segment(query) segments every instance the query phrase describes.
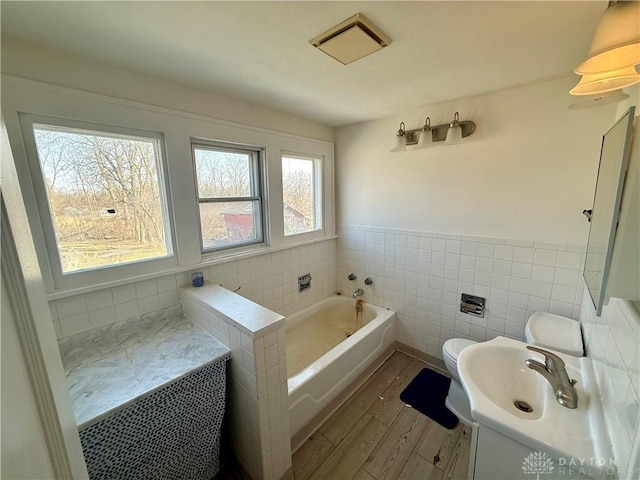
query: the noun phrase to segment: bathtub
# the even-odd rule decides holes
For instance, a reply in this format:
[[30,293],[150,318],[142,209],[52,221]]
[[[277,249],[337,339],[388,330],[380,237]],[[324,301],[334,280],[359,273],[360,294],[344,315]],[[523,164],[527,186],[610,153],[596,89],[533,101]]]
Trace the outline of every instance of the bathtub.
[[[356,319],[356,299],[344,296],[334,296],[323,300],[314,305],[287,317],[285,330],[287,359],[290,429],[292,437],[303,427],[360,374],[395,342],[395,312],[364,302],[360,319]],[[355,330],[356,320],[361,321],[361,327]]]

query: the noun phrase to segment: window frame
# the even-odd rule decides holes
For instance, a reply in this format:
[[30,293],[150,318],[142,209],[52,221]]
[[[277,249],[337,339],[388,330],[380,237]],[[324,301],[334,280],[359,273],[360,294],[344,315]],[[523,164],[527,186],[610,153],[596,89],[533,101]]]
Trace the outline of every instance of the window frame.
[[[229,253],[268,245],[266,205],[266,193],[269,187],[265,182],[264,168],[265,158],[265,148],[249,145],[210,140],[193,137],[190,140],[194,182],[194,186],[197,214],[197,222],[200,252],[203,257],[210,257],[219,254]],[[198,147],[205,150],[235,153],[250,154],[251,161],[250,176],[250,187],[252,195],[247,197],[200,197],[198,185],[198,176],[195,152]],[[203,241],[202,226],[202,221],[200,213],[200,204],[207,203],[239,202],[242,201],[255,202],[259,207],[258,220],[254,211],[254,225],[257,225],[258,234],[255,240],[235,243],[212,248],[205,248]]]
[[[285,239],[303,238],[305,236],[311,236],[318,232],[325,233],[325,219],[324,215],[325,207],[325,158],[323,155],[303,154],[286,151],[282,151],[280,158],[281,167],[285,158],[304,160],[309,160],[313,162],[313,180],[314,214],[314,219],[317,226],[312,229],[307,231],[288,234],[285,233],[284,216],[284,212],[282,209],[283,221],[283,227],[282,234]],[[281,184],[283,195],[282,203],[284,207],[284,175],[282,171],[280,184]]]
[[[18,112],[27,161],[27,166],[33,187],[39,222],[44,242],[44,255],[49,266],[48,270],[55,290],[64,290],[111,281],[115,278],[126,278],[138,276],[173,267],[178,264],[176,245],[175,227],[171,196],[165,139],[163,133],[133,128],[110,125],[88,121],[73,120],[52,116]],[[167,255],[118,264],[101,266],[83,270],[72,271],[63,273],[53,216],[51,210],[43,172],[38,153],[34,129],[38,125],[72,131],[76,130],[116,137],[120,136],[152,141],[155,149],[157,166],[156,171],[167,251]]]

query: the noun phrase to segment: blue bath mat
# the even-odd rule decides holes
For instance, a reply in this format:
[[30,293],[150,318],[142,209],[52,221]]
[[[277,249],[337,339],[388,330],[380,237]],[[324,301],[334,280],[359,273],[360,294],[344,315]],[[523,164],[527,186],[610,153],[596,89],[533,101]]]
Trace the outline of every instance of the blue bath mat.
[[458,418],[444,405],[451,379],[448,378],[432,370],[425,368],[420,371],[417,375],[400,394],[400,399],[447,429],[454,429],[458,422]]

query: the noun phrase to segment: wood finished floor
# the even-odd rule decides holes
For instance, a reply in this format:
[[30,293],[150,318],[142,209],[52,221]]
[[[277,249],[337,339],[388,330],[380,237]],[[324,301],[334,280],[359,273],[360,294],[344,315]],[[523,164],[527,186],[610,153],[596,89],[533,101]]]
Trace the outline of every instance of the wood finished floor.
[[469,455],[471,430],[460,422],[454,430],[448,430],[405,404],[399,398],[400,393],[422,368],[428,368],[427,364],[401,352],[395,352],[320,428],[292,456],[294,480],[341,480],[345,479],[368,480],[435,480],[466,479]]

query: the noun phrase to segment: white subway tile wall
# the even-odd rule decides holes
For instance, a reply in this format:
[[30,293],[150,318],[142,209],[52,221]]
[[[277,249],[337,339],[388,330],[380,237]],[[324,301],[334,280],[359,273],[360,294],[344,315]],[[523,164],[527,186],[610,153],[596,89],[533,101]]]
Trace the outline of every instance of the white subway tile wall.
[[277,329],[264,334],[251,336],[237,327],[234,322],[219,314],[213,307],[200,304],[188,295],[182,295],[182,302],[185,316],[204,329],[228,347],[231,351],[229,404],[230,424],[234,454],[253,479],[278,480],[291,468],[291,451],[288,410],[289,406],[286,368],[284,322]]
[[640,479],[640,316],[632,304],[625,300],[613,298],[605,305],[601,316],[597,317],[589,294],[585,288],[582,308],[580,317],[587,354],[593,361],[600,398],[603,404],[605,420],[612,445],[616,464],[619,470],[619,479]]
[[[525,322],[534,311],[542,310],[578,319],[584,293],[580,275],[584,246],[514,239],[360,226],[347,226],[339,230],[337,260],[338,290],[349,294],[359,287],[364,288],[366,301],[398,311],[397,340],[439,358],[443,342],[450,338],[459,337],[482,341],[501,335],[523,340]],[[459,307],[462,292],[487,298],[485,318],[460,313]],[[362,280],[371,276],[375,283],[367,287]],[[347,277],[352,271],[358,278],[350,282]]]
[[[240,287],[238,294],[281,314],[288,315],[335,293],[336,289],[336,239],[321,242],[225,263],[201,269],[207,281],[222,284],[226,289],[234,290]],[[178,286],[190,283],[191,272],[184,272],[60,299],[49,302],[55,330],[59,338],[107,324],[134,317],[160,309],[179,304]],[[311,273],[312,278],[311,289],[298,293],[298,276]]]

